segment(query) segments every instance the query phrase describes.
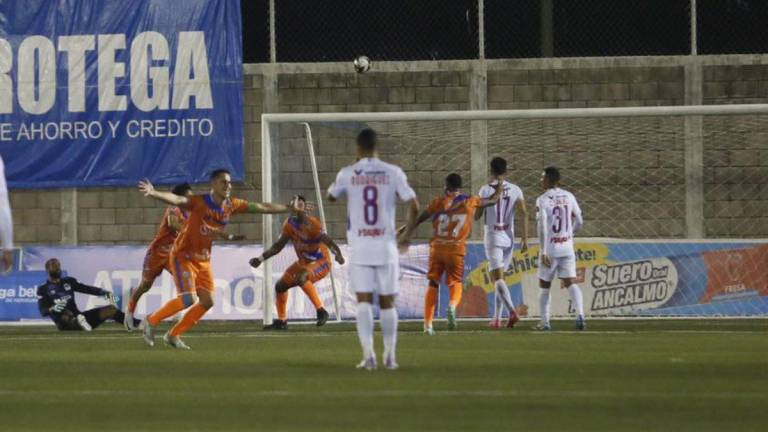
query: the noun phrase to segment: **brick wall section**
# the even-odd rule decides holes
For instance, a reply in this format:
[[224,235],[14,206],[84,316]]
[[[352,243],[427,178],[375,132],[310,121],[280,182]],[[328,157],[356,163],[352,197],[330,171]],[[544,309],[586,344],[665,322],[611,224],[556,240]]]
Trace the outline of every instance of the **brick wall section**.
[[[489,153],[506,155],[512,160],[513,179],[522,185],[530,203],[538,193],[537,182],[540,168],[552,162],[561,166],[567,182],[581,200],[590,223],[586,227],[586,235],[647,236],[679,237],[684,235],[684,209],[683,142],[680,125],[671,121],[652,124],[637,122],[594,123],[562,122],[527,124],[489,123]],[[683,67],[649,67],[492,70],[488,72],[488,105],[490,109],[558,108],[684,104]],[[466,71],[284,74],[278,78],[279,110],[283,112],[315,112],[433,110],[468,110],[470,74]],[[751,119],[734,128],[736,138],[725,144],[716,131],[727,128],[726,124],[705,123],[705,156],[705,211],[707,236],[764,237],[768,234],[768,158],[766,121]],[[423,205],[442,188],[444,176],[453,170],[462,174],[470,185],[468,124],[418,125],[403,123],[394,125],[370,124],[383,132],[385,159],[403,166]],[[163,207],[130,188],[79,189],[78,194],[78,234],[81,244],[146,243],[153,238]],[[10,192],[18,244],[56,244],[61,239],[61,193],[54,190],[39,191],[15,190]],[[704,103],[751,103],[768,101],[768,66],[708,66],[704,68]],[[244,77],[244,117],[246,186],[238,186],[234,195],[257,200],[261,198],[260,119],[264,104],[262,75],[250,74]],[[303,131],[295,126],[280,127],[276,200],[285,201],[294,193],[303,193],[315,200]],[[353,137],[362,124],[328,126],[313,125],[321,186],[325,190],[339,168],[354,160]],[[261,217],[248,215],[234,218],[229,230],[261,241]],[[345,213],[342,205],[328,205],[327,214],[332,236],[344,237]],[[599,133],[610,129],[622,139]],[[663,131],[649,136],[648,130]]]
[[[732,118],[706,118],[704,124],[704,136],[705,226],[707,235],[714,237],[768,237],[768,116],[740,116]],[[747,66],[710,66],[704,68],[704,100],[706,104],[741,103],[768,103],[768,65],[751,65]]]

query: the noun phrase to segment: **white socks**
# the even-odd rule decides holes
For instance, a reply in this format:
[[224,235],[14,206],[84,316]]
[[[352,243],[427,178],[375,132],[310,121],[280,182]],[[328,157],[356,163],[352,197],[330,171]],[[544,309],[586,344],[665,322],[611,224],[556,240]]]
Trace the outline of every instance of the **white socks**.
[[546,289],[542,288],[540,293],[539,300],[539,306],[541,317],[541,321],[544,323],[549,323],[550,317],[550,289]]
[[[513,313],[514,309],[514,305],[508,288],[506,284],[503,279],[495,281],[495,296],[497,307],[496,305],[497,310],[501,308],[497,305],[499,304],[499,297],[509,313],[510,317]],[[498,317],[500,318],[500,314]]]
[[[363,352],[364,359],[368,359],[374,357],[375,355],[373,347],[373,337],[374,325],[373,312],[371,303],[365,302],[358,302],[357,307],[357,320],[356,325],[359,339]],[[382,318],[382,326],[384,320]]]
[[577,284],[571,284],[568,289],[573,306],[575,309],[578,316],[583,316],[584,314],[583,303],[583,299],[582,292],[580,288]]
[[389,355],[394,362],[397,338],[398,316],[396,308],[393,307],[388,309],[380,309],[380,322],[383,335],[384,353],[385,357]]

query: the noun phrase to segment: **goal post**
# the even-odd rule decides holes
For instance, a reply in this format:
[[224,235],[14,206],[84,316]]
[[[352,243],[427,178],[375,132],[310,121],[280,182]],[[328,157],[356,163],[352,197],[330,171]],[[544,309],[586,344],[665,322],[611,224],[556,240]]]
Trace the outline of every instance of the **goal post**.
[[[537,184],[542,168],[551,164],[562,168],[564,187],[573,191],[585,210],[585,229],[577,235],[580,257],[579,276],[590,315],[768,315],[768,282],[756,272],[759,260],[768,259],[768,152],[768,104],[555,109],[470,111],[262,114],[262,196],[265,201],[287,201],[293,193],[315,194],[330,234],[338,243],[345,243],[346,214],[343,205],[323,203],[323,194],[340,168],[354,161],[354,137],[361,128],[372,127],[380,133],[382,159],[403,167],[423,206],[440,193],[445,175],[454,171],[464,176],[464,191],[470,193],[486,180],[487,159],[499,155],[509,160],[509,180],[521,186],[530,210],[529,237],[535,244],[534,199],[541,192]],[[401,295],[398,305],[415,318],[420,317],[421,301],[426,282],[428,228],[422,226],[416,235],[418,244],[401,260],[401,283],[408,287],[408,295]],[[525,307],[523,315],[536,316],[536,245],[527,256],[517,254],[505,275],[516,302]],[[481,316],[488,311],[482,245],[469,244],[465,276],[465,298],[459,315]],[[273,282],[291,260],[290,253],[263,264],[264,319],[272,320],[274,299]],[[348,319],[354,304],[343,268],[333,268],[334,287],[322,285],[319,290],[332,294],[334,305]],[[281,220],[266,214],[263,220],[264,246],[271,245]],[[566,315],[570,307],[565,294],[555,292],[553,315]]]

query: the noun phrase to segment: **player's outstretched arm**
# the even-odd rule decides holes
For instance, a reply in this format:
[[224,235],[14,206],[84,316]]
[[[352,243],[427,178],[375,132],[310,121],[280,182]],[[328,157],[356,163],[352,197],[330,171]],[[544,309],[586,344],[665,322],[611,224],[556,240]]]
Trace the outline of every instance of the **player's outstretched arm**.
[[252,258],[248,263],[254,268],[258,268],[261,263],[275,255],[279,254],[289,241],[289,237],[283,234],[276,242],[259,257]]
[[344,264],[345,260],[341,251],[339,247],[336,243],[330,236],[326,234],[322,234],[320,241],[327,246],[335,256],[336,260],[340,265]]
[[[497,185],[494,189],[494,193],[490,197],[481,199],[481,203],[480,207],[483,208],[495,205],[501,197],[503,192],[503,178],[499,178]],[[476,215],[476,220],[480,219]]]
[[87,285],[80,282],[75,279],[71,279],[73,287],[72,285],[73,290],[82,293],[97,296],[101,296],[111,304],[116,306],[117,300],[116,296],[112,292],[99,288]]
[[145,196],[154,198],[167,204],[182,207],[186,207],[190,201],[187,197],[176,195],[170,192],[157,191],[148,179],[145,179],[140,181],[138,185],[139,191],[143,193]]
[[398,244],[402,249],[408,247],[412,234],[416,227],[416,222],[419,214],[419,210],[420,206],[416,197],[412,198],[409,202],[408,218],[405,230],[401,233],[398,240]]
[[528,219],[527,208],[524,199],[518,199],[515,204],[517,209],[517,214],[519,214],[522,219],[522,224],[523,228],[521,242],[521,252],[526,253],[528,249],[528,230],[529,228],[528,223]]
[[250,213],[273,214],[287,213],[290,211],[290,207],[284,204],[270,203],[249,202],[247,212]]

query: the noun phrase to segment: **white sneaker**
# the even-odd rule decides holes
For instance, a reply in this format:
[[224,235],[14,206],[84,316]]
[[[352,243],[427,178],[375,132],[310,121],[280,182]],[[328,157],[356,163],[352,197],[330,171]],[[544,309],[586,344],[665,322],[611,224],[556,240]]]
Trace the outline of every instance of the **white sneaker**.
[[423,333],[432,336],[436,334],[432,326],[428,326],[424,327]]
[[187,345],[177,336],[171,336],[167,331],[163,337],[164,343],[168,346],[178,349],[187,350],[192,349]]
[[377,369],[377,364],[376,359],[375,357],[371,357],[367,359],[363,359],[356,367],[358,369],[365,369],[371,371]]
[[84,315],[80,314],[78,314],[76,318],[78,323],[78,324],[83,331],[89,332],[93,330],[92,326],[88,323]]
[[129,332],[131,332],[136,329],[135,328],[133,319],[133,313],[129,311],[125,311],[124,325],[125,329]]
[[148,346],[153,347],[154,345],[155,327],[150,324],[145,317],[145,319],[141,321],[139,327],[142,331],[142,335],[143,339]]
[[396,362],[394,353],[385,353],[384,356],[383,360],[385,369],[392,370],[396,370],[400,367],[399,366]]

